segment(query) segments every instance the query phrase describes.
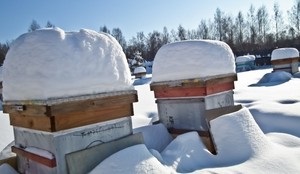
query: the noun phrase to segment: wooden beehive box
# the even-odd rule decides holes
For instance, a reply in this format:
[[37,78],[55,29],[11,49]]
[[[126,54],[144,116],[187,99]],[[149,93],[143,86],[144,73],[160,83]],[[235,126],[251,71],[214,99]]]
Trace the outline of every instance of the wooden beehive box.
[[155,98],[171,98],[194,97],[201,97],[214,94],[217,93],[234,89],[234,83],[237,79],[237,75],[235,74],[227,74],[225,75],[215,76],[204,78],[194,79],[178,80],[174,81],[156,82],[150,84],[150,89],[154,92]]
[[208,130],[204,115],[205,110],[224,107],[234,105],[233,95],[234,83],[237,79],[237,74],[226,74],[228,75],[210,77],[202,79],[193,79],[183,80],[164,82],[154,83],[150,84],[150,89],[154,91],[154,94],[157,99],[156,101],[158,109],[158,113],[160,121],[171,131],[178,130],[176,131],[193,130],[206,134]]
[[[41,131],[18,127],[14,127],[15,144],[11,150],[17,154],[18,162],[18,171],[21,173],[37,173],[42,174],[45,173],[50,174],[62,173],[60,174],[68,173],[67,170],[65,155],[74,152],[96,146],[100,144],[107,143],[133,134],[131,117],[124,117],[122,118],[116,119],[71,129],[54,132],[47,132]],[[53,158],[45,157],[42,155],[45,153],[39,153],[26,150],[29,148],[35,148],[52,154]]]
[[293,74],[299,71],[298,68],[299,61],[299,57],[293,57],[295,58],[291,58],[279,59],[273,60],[271,61],[273,68],[274,71],[285,71]]
[[58,131],[82,126],[105,121],[133,115],[133,103],[138,101],[136,90],[127,91],[108,93],[70,98],[60,99],[56,99],[44,101],[30,101],[4,102],[3,107],[3,112],[9,114],[10,120],[10,124],[14,126],[50,132],[54,132]]

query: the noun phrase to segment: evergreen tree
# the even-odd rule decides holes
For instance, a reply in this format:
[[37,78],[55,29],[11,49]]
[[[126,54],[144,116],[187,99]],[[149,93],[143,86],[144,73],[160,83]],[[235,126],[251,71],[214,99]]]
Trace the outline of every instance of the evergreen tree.
[[39,24],[38,24],[36,20],[33,20],[28,29],[28,32],[31,32],[41,28]]

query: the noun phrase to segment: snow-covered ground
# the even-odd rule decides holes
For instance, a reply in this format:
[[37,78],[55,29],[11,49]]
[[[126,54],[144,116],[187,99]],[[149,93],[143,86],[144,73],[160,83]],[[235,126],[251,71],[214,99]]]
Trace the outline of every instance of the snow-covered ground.
[[[215,139],[218,151],[218,155],[212,155],[203,144],[195,132],[184,134],[171,141],[168,134],[163,126],[144,126],[157,119],[157,111],[154,97],[149,86],[149,79],[142,79],[135,82],[139,97],[139,102],[134,105],[135,113],[133,117],[133,125],[135,128],[135,132],[143,132],[145,137],[145,145],[139,145],[127,148],[113,155],[101,163],[98,167],[94,169],[95,173],[102,171],[109,173],[184,173],[192,172],[193,173],[300,173],[300,149],[300,94],[299,92],[300,82],[299,78],[286,77],[284,72],[272,73],[272,69],[262,69],[253,71],[238,73],[238,80],[235,84],[234,96],[236,104],[242,104],[244,107],[241,111],[227,116],[218,118],[212,122],[212,133]],[[264,83],[260,83],[260,79],[264,79]],[[169,140],[169,144],[165,142]]]
[[[18,100],[46,100],[50,98],[76,96],[106,92],[136,89],[138,93],[139,102],[134,103],[134,116],[132,116],[134,132],[143,132],[145,143],[124,149],[112,155],[99,164],[91,173],[205,173],[300,173],[300,95],[299,91],[300,83],[300,74],[291,75],[285,72],[279,72],[271,73],[273,69],[265,69],[238,73],[238,79],[235,83],[234,95],[235,103],[245,106],[240,110],[217,118],[211,121],[211,131],[217,151],[217,156],[210,153],[196,132],[190,132],[173,138],[162,124],[152,125],[151,123],[158,120],[158,115],[154,95],[150,88],[151,81],[155,82],[229,74],[235,72],[235,67],[233,53],[228,45],[219,41],[188,41],[166,45],[158,52],[153,65],[153,77],[148,75],[131,83],[131,78],[125,55],[117,41],[110,36],[105,34],[83,29],[78,32],[65,32],[58,28],[53,29],[44,29],[22,35],[13,44],[7,55],[4,65],[4,102]],[[0,150],[6,147],[13,139],[13,131],[9,123],[9,116],[0,112]],[[11,173],[11,169],[3,164],[0,168],[0,173]],[[0,153],[0,160],[7,154]],[[205,58],[200,56],[205,54]],[[165,58],[170,58],[169,62]]]
[[[212,173],[245,173],[299,173],[300,171],[300,104],[300,78],[292,78],[288,81],[280,84],[269,83],[257,84],[264,76],[272,71],[272,69],[264,69],[238,73],[238,81],[235,82],[234,96],[236,104],[241,104],[246,107],[243,112],[247,113],[246,108],[251,112],[253,117],[247,114],[247,122],[238,129],[239,122],[236,115],[229,117],[215,120],[214,136],[225,135],[215,142],[225,149],[214,156],[208,152],[201,141],[194,132],[181,135],[172,141],[163,126],[153,126],[141,127],[152,123],[152,121],[157,120],[157,110],[154,95],[150,88],[151,76],[135,81],[135,89],[138,90],[139,102],[134,103],[134,110],[135,114],[132,118],[135,131],[145,131],[146,146],[140,145],[130,147],[113,155],[109,158],[101,163],[95,170],[96,174],[100,170],[105,173],[173,173],[179,172]],[[13,140],[13,133],[12,128],[9,124],[9,117],[5,114],[1,113],[0,118],[0,148],[1,150]],[[155,148],[151,150],[146,147]],[[256,136],[251,138],[251,134]],[[240,140],[243,136],[244,140]]]

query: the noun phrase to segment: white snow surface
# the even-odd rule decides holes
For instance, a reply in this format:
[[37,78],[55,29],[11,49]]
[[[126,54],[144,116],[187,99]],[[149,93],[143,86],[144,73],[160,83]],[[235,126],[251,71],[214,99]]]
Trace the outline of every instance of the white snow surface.
[[48,151],[38,148],[34,147],[26,147],[24,150],[31,153],[36,154],[40,156],[44,157],[48,159],[53,159],[54,157],[52,153]]
[[283,71],[277,71],[269,73],[268,73],[263,76],[257,83],[257,85],[266,85],[268,86],[274,84],[278,84],[283,83],[289,81],[293,77],[290,73]]
[[297,49],[295,48],[279,48],[274,50],[273,49],[271,56],[271,60],[277,60],[281,59],[292,58],[299,57],[299,53]]
[[[4,112],[0,111],[0,142],[0,153],[3,149],[14,140],[14,136],[12,127],[9,122],[9,116],[8,114],[4,114],[2,113]],[[2,156],[1,152],[0,155],[0,160]],[[1,101],[0,104],[2,105]]]
[[140,67],[136,67],[134,70],[134,74],[142,73],[146,73],[146,69],[142,66],[138,66]]
[[53,29],[43,29],[28,33],[22,35],[15,40],[8,51],[3,67],[3,93],[4,101],[23,100],[45,100],[51,98],[60,98],[73,96],[133,89],[130,72],[123,49],[116,40],[110,35],[86,29],[82,29],[78,32],[66,32],[59,28]]
[[6,164],[1,164],[0,167],[0,173],[3,174],[20,174],[14,170],[16,169],[13,169],[10,165]]
[[255,56],[253,55],[243,55],[245,56],[240,56],[236,57],[236,62],[239,63],[251,61],[254,61],[255,60]]
[[231,73],[235,73],[235,61],[233,53],[230,47],[225,43],[220,41],[206,40],[194,40],[190,41],[184,41],[172,43],[162,46],[158,51],[156,55],[153,63],[152,80],[154,82],[158,82],[174,80],[178,80],[198,78],[203,78],[211,76],[222,75]]
[[[206,148],[196,132],[192,132],[180,135],[173,140],[161,124],[151,126],[151,122],[157,120],[157,109],[154,96],[149,86],[150,80],[138,79],[139,85],[135,87],[139,95],[139,102],[134,103],[134,116],[132,116],[134,132],[142,132],[147,139],[144,144],[129,147],[118,152],[106,159],[93,170],[94,173],[210,173],[300,173],[300,114],[299,110],[300,106],[300,95],[299,91],[300,83],[300,79],[292,77],[290,80],[279,84],[267,83],[263,86],[255,85],[267,74],[272,72],[272,68],[238,73],[238,81],[235,82],[234,97],[236,104],[242,104],[244,107],[240,111],[222,116],[216,119],[211,122],[211,128],[218,151],[217,155],[211,154]],[[13,139],[12,127],[9,124],[8,116],[0,114],[0,131],[1,140],[5,141],[9,144]],[[9,129],[5,129],[2,125],[6,125]],[[0,146],[0,150],[6,146]]]

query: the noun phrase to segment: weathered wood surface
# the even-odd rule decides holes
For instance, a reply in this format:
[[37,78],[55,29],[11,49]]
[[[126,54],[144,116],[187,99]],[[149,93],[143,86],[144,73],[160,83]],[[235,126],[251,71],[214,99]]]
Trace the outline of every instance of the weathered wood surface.
[[68,173],[73,174],[77,174],[88,173],[106,158],[120,150],[124,149],[131,146],[144,143],[142,133],[138,133],[123,138],[106,143],[101,144],[90,148],[78,151],[72,153],[66,154],[66,158],[68,169]]
[[236,106],[231,106],[223,107],[215,109],[207,110],[205,111],[205,115],[209,132],[209,143],[211,146],[213,154],[217,154],[217,147],[214,141],[214,138],[211,132],[210,125],[210,121],[226,114],[232,113],[237,111],[241,109],[242,107],[242,105],[234,105]]
[[17,126],[32,129],[44,131],[53,132],[82,126],[95,123],[106,121],[123,117],[132,116],[133,114],[133,107],[131,103],[128,104],[124,104],[108,106],[104,108],[99,108],[94,110],[86,111],[86,110],[75,112],[67,113],[59,115],[53,116],[37,116],[23,115],[20,113],[16,113],[10,114],[10,125]]
[[233,82],[222,83],[224,84],[211,85],[203,87],[165,87],[154,91],[155,98],[163,98],[182,97],[190,97],[205,96],[217,93],[234,89],[234,82],[232,81]]
[[152,91],[161,90],[165,88],[178,87],[183,87],[181,88],[188,87],[202,87],[216,85],[234,81],[238,80],[237,79],[237,75],[235,74],[225,74],[227,75],[214,76],[205,78],[193,79],[177,80],[171,81],[157,82],[153,82],[150,84],[150,88]]
[[226,114],[235,112],[241,109],[242,107],[242,105],[236,105],[234,106],[228,106],[214,109],[206,110],[205,112],[205,116],[208,124],[209,126],[209,122],[214,119]]
[[299,57],[295,57],[293,58],[279,59],[275,60],[271,60],[271,63],[274,64],[288,64],[300,62],[299,61],[300,58]]
[[20,155],[24,157],[33,161],[35,161],[39,163],[49,167],[52,168],[56,167],[56,160],[55,158],[49,159],[45,157],[41,156],[40,155],[29,152],[21,148],[14,146],[12,146],[12,152],[17,153],[15,154]]
[[5,113],[9,113],[11,125],[16,126],[32,129],[53,132],[86,125],[110,120],[134,115],[133,106],[132,102],[138,102],[137,93],[133,94],[126,94],[114,96],[103,97],[95,99],[90,99],[79,101],[72,101],[66,102],[50,105],[21,105],[5,104],[3,105]]
[[231,75],[205,79],[193,79],[174,81],[165,82],[151,83],[150,85],[150,89],[154,91],[154,94],[156,98],[162,98],[183,97],[205,96],[217,93],[234,89],[234,83],[237,79],[237,75],[235,74],[231,74]]

